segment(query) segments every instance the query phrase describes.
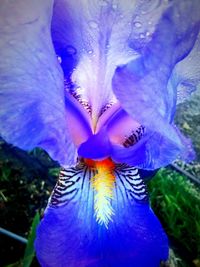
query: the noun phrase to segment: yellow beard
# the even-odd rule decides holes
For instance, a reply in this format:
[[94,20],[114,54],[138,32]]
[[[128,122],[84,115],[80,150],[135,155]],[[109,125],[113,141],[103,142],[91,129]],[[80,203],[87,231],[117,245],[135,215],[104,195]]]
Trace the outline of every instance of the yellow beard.
[[115,166],[113,162],[109,159],[104,159],[106,160],[99,161],[95,161],[94,163],[94,167],[97,172],[97,173],[91,180],[92,185],[95,191],[94,202],[94,206],[96,219],[99,224],[104,224],[107,228],[109,222],[111,218],[114,213],[111,203],[111,201],[113,198],[113,190],[115,181],[114,168]]

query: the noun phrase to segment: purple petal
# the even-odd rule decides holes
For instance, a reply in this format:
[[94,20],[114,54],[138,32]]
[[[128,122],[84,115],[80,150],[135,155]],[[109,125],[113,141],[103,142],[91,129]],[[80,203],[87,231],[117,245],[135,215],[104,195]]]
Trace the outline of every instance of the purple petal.
[[50,27],[52,11],[52,1],[41,2],[23,1],[21,0],[16,3],[8,1],[1,2],[0,15],[0,53],[2,59],[0,63],[0,135],[8,142],[23,149],[30,150],[38,146],[45,149],[53,159],[58,161],[63,165],[67,165],[74,162],[75,154],[75,148],[71,141],[66,120],[65,104],[62,72],[57,59],[52,45],[50,33]]
[[106,129],[102,128],[101,131],[96,134],[91,136],[87,141],[81,144],[78,150],[79,157],[80,156],[84,158],[87,158],[95,160],[96,159],[101,159],[109,157],[111,153],[111,144],[108,137]]
[[71,134],[72,139],[74,143],[77,147],[84,142],[86,142],[89,137],[92,136],[92,127],[91,118],[89,114],[80,103],[76,99],[66,92],[66,106],[67,122],[69,126],[69,130]]
[[112,143],[118,144],[122,144],[129,135],[130,135],[141,126],[138,122],[133,120],[128,114],[127,112],[120,108],[111,118],[107,121],[106,126],[109,138],[110,139]]
[[[154,267],[159,267],[160,261],[168,258],[168,245],[167,238],[157,218],[149,207],[147,200],[137,200],[144,193],[141,188],[141,179],[138,175],[137,169],[133,168],[118,166],[115,173],[117,178],[115,186],[112,204],[114,212],[113,219],[109,222],[108,229],[103,225],[98,224],[94,216],[94,191],[90,184],[90,179],[96,172],[83,167],[81,174],[81,167],[72,168],[67,170],[63,170],[63,174],[52,195],[50,204],[38,229],[37,238],[35,243],[37,256],[42,267],[58,267],[65,266],[72,267],[76,266],[85,267],[102,267],[106,266],[113,267],[139,267],[143,266]],[[140,185],[139,191],[138,182]],[[133,183],[132,187],[130,183]]]
[[176,142],[168,139],[159,134],[154,132],[155,133],[150,133],[145,135],[140,141],[131,147],[127,148],[120,146],[114,145],[112,148],[112,152],[111,156],[114,161],[119,162],[123,162],[129,164],[130,166],[134,166],[140,168],[140,169],[153,170],[160,168],[169,164],[179,156],[181,149],[187,152],[184,153],[188,156],[187,149],[188,151],[188,147],[184,148],[184,146],[178,146]]
[[[172,3],[168,10],[162,16],[158,24],[150,42],[145,44],[130,42],[131,47],[138,50],[139,55],[137,59],[132,61],[126,65],[117,68],[116,72],[113,79],[113,89],[122,106],[134,120],[136,120],[147,128],[148,133],[154,133],[154,138],[149,138],[148,144],[144,144],[140,150],[139,156],[143,154],[146,155],[142,165],[148,168],[155,168],[166,165],[178,156],[182,154],[186,155],[185,151],[186,147],[182,137],[177,132],[174,127],[170,125],[173,119],[176,105],[176,88],[172,85],[168,87],[168,82],[173,69],[177,62],[187,56],[193,47],[199,30],[199,22],[200,18],[199,14],[198,1],[177,1]],[[131,157],[134,156],[130,151],[134,152],[135,148],[130,148],[127,155],[125,151],[120,148],[115,150],[116,157],[120,157],[127,158],[129,154],[129,164],[131,164]],[[189,9],[193,16],[188,16]],[[117,150],[121,150],[120,155],[117,155]]]
[[176,65],[170,78],[170,81],[168,85],[177,88],[177,103],[181,103],[189,97],[191,93],[195,91],[200,84],[200,67],[198,53],[199,53],[200,41],[200,37],[199,35],[194,47],[188,56],[183,60]]
[[[129,40],[130,36],[134,35],[133,29],[133,25],[139,11],[138,7],[142,13],[142,8],[136,6],[140,5],[134,1],[128,1],[124,2],[120,1],[116,4],[111,1],[94,1],[94,3],[87,1],[74,2],[66,0],[55,1],[54,12],[52,23],[52,36],[56,51],[63,61],[62,65],[66,80],[70,80],[74,87],[82,89],[82,96],[91,104],[94,117],[98,117],[102,110],[106,105],[116,101],[115,97],[112,90],[112,78],[115,72],[116,66],[124,64],[137,57],[137,51],[131,48]],[[161,7],[153,13],[154,17],[158,20],[160,12],[166,7],[161,3]],[[147,4],[145,8],[152,9],[151,4]],[[69,66],[66,61],[70,62]]]

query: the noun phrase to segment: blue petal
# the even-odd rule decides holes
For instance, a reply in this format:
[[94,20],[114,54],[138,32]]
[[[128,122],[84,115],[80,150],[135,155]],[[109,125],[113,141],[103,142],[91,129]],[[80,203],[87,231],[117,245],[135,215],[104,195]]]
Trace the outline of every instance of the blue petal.
[[58,161],[63,165],[73,164],[75,149],[70,137],[66,120],[65,101],[64,97],[63,76],[51,42],[50,30],[50,26],[52,11],[52,1],[47,1],[43,2],[39,1],[34,2],[30,1],[19,1],[15,4],[9,1],[2,1],[0,12],[0,53],[2,59],[0,63],[0,134],[7,142],[26,150],[30,150],[37,146],[45,149],[53,159]]
[[[112,150],[111,158],[117,162],[123,162],[129,164],[130,166],[134,166],[140,168],[140,169],[153,170],[160,168],[169,164],[179,156],[180,152],[185,149],[187,152],[188,147],[184,148],[184,145],[179,147],[175,141],[170,140],[158,133],[150,133],[145,135],[138,143],[131,147],[127,148],[121,146],[113,145]],[[187,156],[189,154],[185,152]]]
[[96,159],[100,159],[105,158],[110,156],[111,152],[111,144],[108,137],[107,132],[105,128],[102,128],[101,131],[96,134],[91,136],[86,142],[82,143],[78,150],[79,157],[80,156],[84,158],[89,158],[94,160]]
[[147,200],[137,200],[138,197],[142,199],[140,194],[145,194],[141,189],[141,180],[138,174],[137,169],[119,165],[116,170],[116,183],[112,203],[114,215],[107,228],[103,225],[97,223],[94,216],[94,193],[89,181],[96,171],[89,170],[87,167],[83,167],[81,175],[81,167],[77,167],[61,171],[62,175],[51,197],[50,204],[38,229],[36,243],[35,242],[37,256],[42,267],[73,267],[77,266],[84,267],[139,267],[143,266],[154,267],[159,267],[160,261],[168,258],[168,245],[167,238],[158,220],[149,206]]
[[[104,107],[108,104],[116,100],[112,90],[111,81],[117,66],[126,63],[136,57],[137,52],[130,48],[127,41],[132,31],[132,21],[137,15],[137,11],[135,2],[131,1],[124,2],[120,1],[116,4],[111,1],[95,1],[92,3],[89,1],[80,1],[78,2],[65,0],[55,1],[54,12],[52,23],[52,36],[56,51],[63,61],[63,67],[65,78],[70,80],[75,87],[82,89],[83,93],[84,99],[88,100],[92,107],[92,111],[95,118],[98,117]],[[68,60],[70,63],[70,68],[67,62]]]
[[72,96],[68,93],[67,92],[65,93],[66,97],[65,99],[66,104],[66,108],[67,122],[69,126],[69,130],[71,134],[72,139],[74,143],[77,147],[82,143],[86,141],[91,135],[92,137],[92,127],[91,118],[89,114],[79,102]]
[[199,35],[194,47],[188,56],[183,60],[176,65],[170,78],[170,81],[168,85],[177,88],[177,103],[180,103],[186,100],[191,94],[191,93],[195,91],[200,84],[200,72],[199,57],[197,56],[199,52],[200,42],[200,37]]
[[[179,156],[187,154],[184,139],[171,124],[174,116],[176,105],[177,91],[177,87],[168,84],[173,69],[176,63],[188,55],[192,49],[196,40],[199,29],[200,17],[198,5],[198,1],[176,1],[171,4],[160,20],[150,42],[145,44],[130,42],[130,46],[134,49],[138,51],[139,55],[137,59],[132,61],[125,65],[117,68],[116,72],[113,79],[113,89],[122,106],[133,118],[146,127],[149,135],[153,133],[153,138],[149,138],[148,144],[143,143],[139,155],[145,155],[144,162],[139,162],[143,167],[152,169],[166,165]],[[136,148],[131,148],[126,151],[119,148],[115,150],[117,158],[117,150],[120,150],[121,157],[127,158],[131,165],[131,158]],[[188,16],[188,9],[192,15],[194,16]]]

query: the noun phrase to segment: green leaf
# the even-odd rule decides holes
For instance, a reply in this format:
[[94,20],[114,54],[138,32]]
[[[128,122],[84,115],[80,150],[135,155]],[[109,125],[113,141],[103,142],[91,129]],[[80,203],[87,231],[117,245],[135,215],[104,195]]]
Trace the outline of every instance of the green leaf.
[[34,245],[34,241],[36,236],[36,230],[38,225],[40,221],[40,219],[39,212],[37,212],[34,218],[32,223],[30,232],[28,238],[28,242],[26,246],[24,256],[22,262],[22,266],[25,267],[29,267],[31,264],[35,255]]
[[49,170],[49,175],[53,176],[57,176],[56,177],[59,175],[60,169],[61,168],[52,168],[50,169]]
[[15,262],[15,263],[4,266],[5,267],[22,267],[20,260],[19,262]]

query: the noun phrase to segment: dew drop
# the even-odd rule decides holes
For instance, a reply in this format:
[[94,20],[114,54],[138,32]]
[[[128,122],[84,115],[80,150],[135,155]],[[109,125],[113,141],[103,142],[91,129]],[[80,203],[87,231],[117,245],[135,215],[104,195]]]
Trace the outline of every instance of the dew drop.
[[144,33],[142,33],[138,36],[142,39],[146,38],[145,37]]
[[141,22],[137,21],[135,23],[134,21],[134,25],[136,28],[140,28],[142,26]]
[[57,59],[60,64],[62,63],[62,58],[59,56],[57,56]]
[[94,29],[97,29],[98,27],[98,23],[96,21],[92,20],[90,21],[89,22],[89,26]]
[[115,11],[117,8],[117,4],[113,4],[112,7]]
[[150,32],[148,30],[146,33],[147,38],[149,35],[150,37]]
[[90,54],[93,54],[93,50],[89,50],[88,53],[88,54],[92,55]]
[[76,48],[70,45],[69,44],[66,48],[67,53],[71,55],[73,55],[77,53],[77,52]]
[[148,12],[145,10],[141,10],[141,14],[144,15]]

